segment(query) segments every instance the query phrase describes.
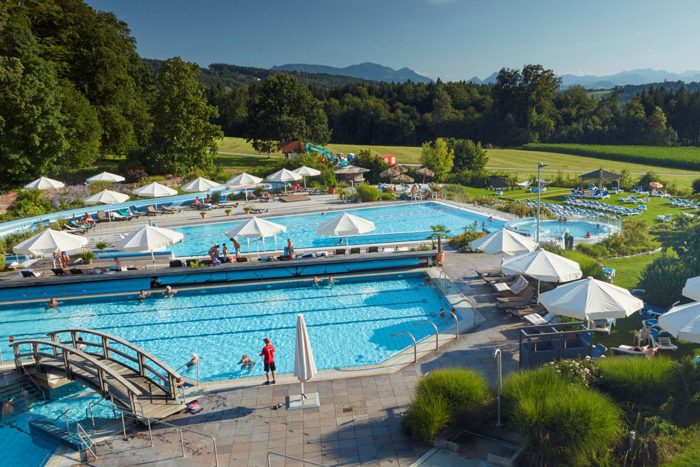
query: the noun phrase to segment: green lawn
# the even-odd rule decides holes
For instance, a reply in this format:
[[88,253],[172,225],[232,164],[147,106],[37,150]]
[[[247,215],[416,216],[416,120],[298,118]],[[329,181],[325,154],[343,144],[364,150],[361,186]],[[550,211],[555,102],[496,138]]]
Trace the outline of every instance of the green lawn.
[[642,270],[649,264],[656,259],[662,256],[661,252],[655,254],[636,256],[628,258],[616,258],[603,260],[602,262],[605,267],[615,268],[616,274],[613,284],[629,289],[637,288],[641,277]]
[[216,159],[216,165],[222,168],[229,173],[238,173],[245,172],[261,176],[266,175],[278,169],[281,159],[277,158],[229,155],[219,154]]
[[[489,158],[488,169],[516,174],[521,181],[536,174],[537,161],[542,161],[549,165],[543,169],[543,179],[552,178],[560,171],[566,176],[575,177],[583,173],[602,167],[607,170],[619,172],[624,169],[635,177],[640,177],[649,171],[653,171],[660,175],[663,180],[674,184],[679,188],[686,189],[690,187],[693,179],[700,178],[700,172],[680,169],[675,169],[643,164],[614,161],[590,157],[541,151],[510,149],[488,149]],[[395,154],[399,163],[420,163],[420,147],[396,146],[382,146],[339,144],[330,144],[326,146],[331,152],[356,153],[364,149],[368,149],[373,153],[382,155],[387,154]],[[225,137],[219,144],[219,151],[249,154],[257,153],[252,146],[241,138]],[[218,165],[225,166],[225,162]]]

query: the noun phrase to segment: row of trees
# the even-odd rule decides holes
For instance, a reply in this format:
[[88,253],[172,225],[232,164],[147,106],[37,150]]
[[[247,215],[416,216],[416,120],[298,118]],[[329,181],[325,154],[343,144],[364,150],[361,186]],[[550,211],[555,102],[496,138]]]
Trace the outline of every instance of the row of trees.
[[199,67],[176,58],[166,61],[156,76],[149,72],[136,52],[135,43],[126,24],[109,13],[97,12],[80,0],[12,0],[0,3],[0,157],[0,184],[16,185],[39,175],[73,171],[92,166],[100,155],[113,154],[129,155],[131,166],[139,165],[154,173],[184,173],[196,168],[211,168],[216,150],[215,141],[223,135],[218,125],[212,123],[218,110],[207,102],[204,88],[198,81]]

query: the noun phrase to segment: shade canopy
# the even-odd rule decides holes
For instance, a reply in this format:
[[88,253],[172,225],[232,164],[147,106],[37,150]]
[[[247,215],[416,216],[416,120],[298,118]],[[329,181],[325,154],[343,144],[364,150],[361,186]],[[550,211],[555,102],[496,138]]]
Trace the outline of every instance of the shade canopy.
[[659,182],[653,181],[654,182],[650,182],[649,185],[651,187],[657,189],[663,188],[663,184]]
[[380,177],[389,178],[394,178],[399,176],[402,172],[396,167],[389,167],[380,173]]
[[395,182],[396,181],[400,183],[412,183],[415,181],[414,178],[413,178],[406,174],[400,174],[399,176],[395,178]]
[[82,250],[88,243],[88,239],[83,237],[56,230],[48,229],[20,243],[13,248],[13,253],[24,255],[47,256],[58,250],[73,253]]
[[102,182],[116,183],[124,182],[125,178],[119,175],[114,174],[107,172],[103,172],[89,178],[85,180],[89,183]]
[[304,318],[302,314],[297,314],[296,331],[295,353],[294,360],[294,370],[293,374],[302,382],[302,394],[304,394],[303,383],[313,378],[317,373],[317,371],[308,333]]
[[262,182],[262,179],[246,173],[242,173],[235,176],[230,179],[225,183],[228,185],[239,185],[244,186],[255,185]]
[[488,254],[501,254],[514,255],[531,252],[537,249],[538,244],[531,239],[515,232],[504,228],[491,233],[485,236],[470,242],[470,246],[472,250],[478,250]]
[[607,171],[600,168],[600,169],[584,174],[579,177],[583,180],[599,180],[603,181],[610,180],[620,180],[621,175],[616,173]]
[[433,171],[426,167],[422,167],[414,171],[418,174],[422,175],[426,177],[432,177],[435,175]]
[[561,285],[550,291],[542,293],[539,298],[539,302],[552,314],[570,317],[575,319],[593,321],[599,319],[624,318],[643,308],[643,301],[633,296],[627,289],[589,277]]
[[40,190],[55,189],[62,188],[66,185],[59,181],[48,178],[43,176],[29,183],[24,186],[25,189]]
[[266,179],[267,181],[280,182],[289,182],[298,181],[302,180],[302,176],[296,173],[286,169],[282,169],[267,176]]
[[152,183],[138,188],[132,191],[133,194],[144,197],[159,197],[172,196],[177,194],[177,191],[173,189],[159,183],[154,182]]
[[351,214],[345,213],[344,214],[319,225],[316,232],[321,235],[343,237],[353,235],[360,235],[374,231],[377,228],[373,222]]
[[146,225],[128,234],[125,238],[118,241],[115,246],[118,250],[125,251],[148,251],[152,252],[182,241],[184,238],[184,234],[168,229]]
[[197,177],[197,178],[187,183],[181,187],[182,191],[189,192],[201,192],[210,190],[217,187],[221,186],[220,184],[202,177]]
[[371,171],[368,169],[351,165],[344,166],[338,169],[334,172],[339,175],[354,175],[361,174]]
[[125,201],[129,199],[128,195],[110,190],[104,190],[89,197],[84,200],[85,204],[91,205],[100,204],[105,204],[120,203]]
[[502,273],[515,275],[520,274],[524,274],[541,281],[550,282],[567,282],[582,278],[582,273],[579,264],[573,261],[542,249],[538,249],[530,253],[504,258],[502,262]]
[[674,307],[659,317],[658,321],[661,328],[676,336],[678,339],[695,343],[700,343],[700,303],[695,302]]
[[700,276],[696,276],[698,277],[690,278],[687,280],[682,292],[682,295],[696,301],[700,302]]
[[313,177],[318,176],[322,173],[318,170],[310,167],[304,166],[303,166],[291,171],[303,177]]
[[261,218],[254,217],[249,220],[235,227],[231,231],[226,232],[226,236],[230,238],[237,237],[250,238],[263,238],[275,236],[287,230],[286,226],[269,221]]

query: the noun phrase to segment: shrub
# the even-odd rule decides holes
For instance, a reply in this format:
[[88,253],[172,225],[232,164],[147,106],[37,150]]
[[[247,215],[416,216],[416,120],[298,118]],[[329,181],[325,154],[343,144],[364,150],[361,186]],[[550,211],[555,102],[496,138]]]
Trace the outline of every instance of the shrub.
[[554,369],[561,378],[571,383],[580,384],[588,388],[599,379],[600,371],[592,360],[580,360],[566,359],[547,363],[544,367],[550,367]]
[[471,227],[465,229],[464,233],[452,237],[449,241],[450,246],[463,252],[471,251],[469,244],[474,240],[482,237],[486,234],[482,231],[478,231],[475,229]]
[[1,271],[5,270],[6,264],[6,256],[4,253],[0,252],[0,271]]
[[700,193],[700,178],[697,178],[692,181],[692,192],[693,194],[697,194]]
[[658,258],[644,268],[641,276],[640,285],[645,291],[645,299],[652,304],[660,306],[669,306],[677,301],[681,296],[683,286],[686,280],[690,275],[682,261],[676,258],[665,256]]
[[582,243],[577,246],[577,250],[591,257],[596,258],[603,258],[608,256],[609,252],[605,245],[599,243],[597,244],[592,244]]
[[381,200],[386,201],[393,201],[396,199],[393,193],[387,192],[386,191],[381,193]]
[[527,453],[533,465],[588,465],[599,462],[608,456],[612,447],[619,441],[623,430],[620,411],[608,398],[594,390],[570,383],[561,378],[552,367],[544,367],[536,370],[510,374],[504,383],[503,397],[508,415],[519,432],[524,436],[527,448]]
[[644,406],[658,406],[666,400],[670,389],[675,366],[671,360],[662,356],[657,356],[653,359],[641,358],[610,358],[597,360],[597,365],[600,371],[600,376],[597,386],[617,400]]
[[361,184],[356,187],[356,194],[358,199],[362,202],[371,202],[378,201],[382,198],[382,194],[380,190],[376,187],[366,184]]
[[427,390],[417,394],[415,401],[406,413],[402,421],[402,427],[404,431],[415,439],[428,443],[432,443],[437,433],[447,425],[451,419],[449,405],[445,398],[431,393]]
[[599,279],[603,279],[602,265],[593,258],[579,251],[571,250],[563,251],[563,256],[578,263],[579,263],[581,269],[584,277],[593,277]]
[[103,242],[97,242],[95,246],[97,249],[102,250],[108,247],[107,243]]
[[95,255],[93,251],[87,250],[83,252],[82,251],[81,256],[82,260],[86,263],[91,263],[95,257]]
[[481,415],[491,396],[488,386],[481,375],[470,369],[458,368],[442,369],[433,371],[422,379],[418,386],[417,393],[430,393],[444,398],[448,403],[451,411],[457,419],[466,420],[473,419]]
[[139,167],[134,168],[129,168],[126,172],[125,178],[127,183],[139,183],[143,180],[147,179],[148,175],[144,169]]

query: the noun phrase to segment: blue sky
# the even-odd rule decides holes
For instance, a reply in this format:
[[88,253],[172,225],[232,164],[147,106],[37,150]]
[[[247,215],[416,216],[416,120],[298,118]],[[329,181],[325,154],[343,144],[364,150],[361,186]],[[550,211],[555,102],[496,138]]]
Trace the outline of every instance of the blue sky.
[[527,63],[539,63],[560,73],[591,74],[603,75],[636,68],[653,68],[676,72],[700,69],[700,34],[698,28],[700,1],[688,0],[393,0],[87,0],[95,9],[112,11],[129,24],[138,43],[139,54],[148,58],[166,58],[177,55],[205,66],[214,62],[264,67],[289,63],[308,63],[343,66],[370,61],[396,68],[406,66],[433,78],[440,77],[447,80],[468,79],[475,75],[483,77],[503,67],[520,67]]

